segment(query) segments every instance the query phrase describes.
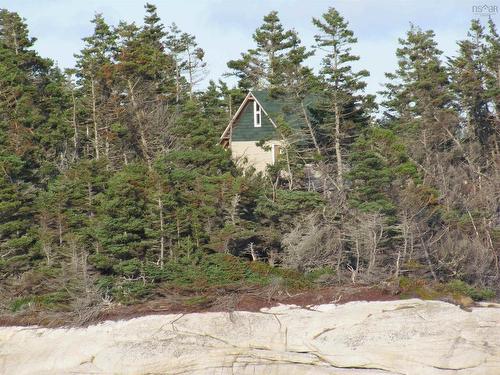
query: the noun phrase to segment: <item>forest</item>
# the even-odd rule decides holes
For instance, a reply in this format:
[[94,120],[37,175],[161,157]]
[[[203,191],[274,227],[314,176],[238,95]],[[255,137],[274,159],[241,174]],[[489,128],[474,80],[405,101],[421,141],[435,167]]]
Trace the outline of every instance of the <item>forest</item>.
[[[81,323],[113,304],[129,305],[181,296],[187,305],[211,305],[231,291],[263,290],[270,295],[334,285],[384,285],[397,293],[409,288],[427,291],[421,295],[433,298],[439,288],[481,299],[494,298],[500,277],[500,37],[492,19],[471,20],[470,27],[457,42],[455,56],[443,56],[437,45],[434,32],[411,25],[396,49],[397,65],[387,74],[384,89],[375,96],[365,93],[367,71],[353,68],[359,58],[351,51],[357,40],[346,19],[332,7],[310,22],[315,31],[315,46],[304,46],[296,31],[284,29],[276,10],[264,16],[260,28],[248,34],[255,46],[228,63],[226,76],[203,85],[207,66],[195,36],[179,29],[174,23],[165,27],[154,5],[146,4],[143,25],[124,22],[111,26],[100,13],[92,21],[94,32],[85,38],[74,68],[62,70],[34,50],[35,41],[20,14],[0,9],[0,315],[65,313]],[[266,89],[286,101],[299,117],[309,97],[314,96],[308,132],[295,131],[281,118],[278,129],[286,144],[278,162],[262,174],[242,170],[218,142],[222,132],[249,89]],[[322,188],[310,189],[304,166],[314,166]],[[307,65],[311,55],[322,57],[320,66]],[[238,83],[229,86],[227,77]]]

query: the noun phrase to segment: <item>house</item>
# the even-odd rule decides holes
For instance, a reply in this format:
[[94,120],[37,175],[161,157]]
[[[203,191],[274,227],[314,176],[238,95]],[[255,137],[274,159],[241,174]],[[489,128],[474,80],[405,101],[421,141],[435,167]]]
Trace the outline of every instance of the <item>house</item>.
[[272,165],[276,163],[282,150],[284,140],[278,129],[279,120],[283,119],[291,128],[298,130],[307,128],[304,116],[300,116],[301,108],[296,108],[292,103],[287,103],[284,99],[271,96],[268,90],[249,92],[227,126],[220,138],[220,144],[226,148],[231,149],[232,155],[238,164],[242,165],[246,162],[248,166],[253,166],[257,172],[263,172],[268,165]]

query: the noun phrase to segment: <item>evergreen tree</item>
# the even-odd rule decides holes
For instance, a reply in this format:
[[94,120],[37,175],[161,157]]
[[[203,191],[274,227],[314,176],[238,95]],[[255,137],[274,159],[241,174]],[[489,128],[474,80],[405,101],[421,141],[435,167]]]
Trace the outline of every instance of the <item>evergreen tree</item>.
[[410,161],[402,141],[391,130],[376,127],[367,129],[354,143],[350,159],[352,167],[347,176],[351,184],[350,203],[355,207],[364,211],[395,215],[398,202],[398,191],[407,184],[407,179],[413,179],[417,182],[419,177],[417,167]]
[[205,52],[197,44],[195,36],[189,34],[181,31],[174,22],[170,27],[166,39],[166,46],[174,61],[176,92],[176,103],[178,103],[185,92],[189,92],[189,98],[193,99],[194,88],[203,78],[205,65],[204,58]]
[[[281,93],[281,100],[287,101],[287,107],[290,108],[294,116],[304,121],[307,125],[307,130],[303,129],[299,134],[294,134],[294,138],[299,138],[299,143],[314,145],[315,154],[320,156],[321,152],[318,130],[315,123],[311,119],[311,103],[317,100],[318,93],[321,89],[321,82],[310,67],[305,65],[307,59],[313,55],[314,51],[307,51],[306,47],[302,45],[297,33],[293,31],[290,50],[282,61],[283,66],[284,80],[279,90],[275,89],[272,94]],[[303,152],[301,158],[307,157]],[[289,144],[294,143],[292,140]]]
[[387,115],[394,120],[399,132],[407,137],[409,151],[415,161],[429,167],[434,164],[432,160],[436,152],[449,149],[453,144],[453,140],[457,134],[458,117],[452,106],[452,95],[447,72],[440,59],[441,53],[434,38],[434,32],[430,30],[424,31],[412,25],[406,36],[406,39],[399,39],[400,46],[397,50],[398,68],[395,73],[386,74],[390,81],[386,86],[386,90],[382,93],[386,99],[383,104],[388,110]]
[[488,23],[488,31],[484,28],[478,20],[472,20],[470,29],[467,34],[468,38],[458,42],[459,50],[457,56],[449,59],[449,65],[451,85],[455,98],[457,107],[462,115],[464,132],[469,142],[478,141],[483,149],[492,145],[491,136],[495,141],[495,122],[498,118],[498,58],[500,54],[500,44],[495,25],[491,19]]
[[35,42],[37,38],[30,37],[24,20],[16,13],[10,12],[6,9],[0,9],[0,39],[5,48],[12,50],[17,55],[25,53],[35,54],[33,51],[28,52]]
[[177,257],[182,254],[190,256],[195,250],[202,250],[208,246],[210,235],[222,226],[220,211],[225,202],[232,199],[222,195],[221,190],[225,189],[225,182],[231,179],[235,172],[233,164],[227,157],[226,151],[216,143],[220,134],[215,127],[204,116],[199,103],[189,100],[180,107],[180,115],[173,129],[173,133],[177,140],[177,149],[170,152],[158,160],[154,167],[161,184],[160,192],[166,225],[165,229],[173,243],[170,247],[172,253]]
[[[137,263],[146,260],[151,242],[151,220],[149,213],[153,204],[150,199],[147,169],[143,164],[130,164],[110,178],[106,190],[98,198],[98,221],[97,236],[102,248],[88,259],[99,269],[105,272],[113,272],[126,275],[131,272],[135,275],[137,271]],[[129,267],[133,267],[133,271],[129,271]]]
[[286,79],[285,72],[285,62],[287,54],[292,47],[297,44],[297,37],[295,32],[290,30],[285,30],[280,20],[276,11],[272,11],[263,18],[264,23],[257,29],[253,35],[253,39],[256,44],[256,48],[249,50],[241,55],[241,59],[229,61],[227,65],[233,72],[229,74],[239,78],[239,87],[244,90],[263,88],[268,88],[272,90],[279,90],[283,85]]
[[22,260],[26,261],[36,253],[36,230],[33,226],[33,219],[35,212],[33,205],[35,193],[32,187],[28,184],[18,179],[17,175],[22,167],[22,163],[14,157],[7,159],[0,155],[0,170],[2,170],[2,175],[0,178],[0,255],[3,261],[13,262],[13,266],[7,268],[8,273],[15,273],[23,271],[23,266],[16,270],[16,261]]
[[[148,5],[146,9],[145,23],[143,28],[139,29],[122,24],[120,29],[123,33],[124,44],[120,46],[120,50],[115,68],[116,74],[116,90],[121,93],[118,112],[117,129],[120,135],[123,158],[126,164],[131,159],[137,158],[146,162],[151,169],[156,154],[168,147],[168,140],[169,134],[166,124],[166,119],[170,116],[166,108],[172,100],[173,87],[172,58],[166,51],[163,40],[166,34],[164,27],[161,23],[154,6]],[[130,150],[134,150],[131,157],[127,156]]]
[[2,90],[0,101],[0,189],[2,197],[0,207],[0,246],[3,259],[20,256],[35,256],[37,244],[34,202],[36,195],[59,170],[65,168],[67,147],[66,138],[68,131],[66,112],[68,104],[64,91],[64,79],[58,70],[52,67],[52,61],[40,57],[32,49],[35,38],[30,38],[25,22],[16,14],[0,9],[0,86]]
[[484,33],[484,29],[480,24],[478,20],[473,20],[471,24],[471,28],[468,34],[469,39],[458,42],[459,48],[459,55],[455,58],[450,60],[452,87],[457,96],[458,104],[463,111],[465,116],[467,137],[471,139],[477,138],[483,144],[487,143],[488,138],[491,133],[491,126],[489,123],[489,118],[488,101],[485,86],[486,74],[484,62],[485,38]]
[[157,13],[157,9],[155,5],[148,3],[147,2],[145,6],[146,12],[144,19],[144,25],[141,37],[147,43],[155,46],[157,50],[162,51],[163,47],[162,40],[166,35],[163,24],[161,24],[161,20]]
[[[104,160],[90,160],[82,159],[72,165],[71,168],[61,175],[49,185],[47,191],[49,195],[47,200],[51,200],[55,203],[51,206],[57,206],[58,202],[64,200],[65,204],[62,208],[65,222],[66,231],[64,239],[68,245],[71,239],[76,246],[87,254],[98,253],[100,249],[96,234],[95,228],[98,224],[99,198],[107,188],[108,180],[111,174],[107,169],[107,162]],[[45,199],[41,199],[42,203],[45,204]],[[64,197],[63,199],[57,198],[60,196]]]
[[230,111],[232,110],[232,95],[231,91],[224,82],[220,81],[216,83],[211,79],[208,86],[206,89],[199,97],[200,102],[203,107],[203,113],[208,120],[213,123],[217,133],[222,133],[231,117]]
[[66,142],[66,138],[70,129],[67,123],[67,111],[69,107],[69,99],[64,89],[65,81],[59,70],[53,67],[52,61],[40,58],[31,48],[34,39],[28,37],[28,31],[23,21],[15,14],[2,10],[0,14],[0,23],[2,34],[6,39],[0,39],[0,83],[3,93],[0,103],[0,129],[6,134],[1,141],[6,153],[14,154],[21,158],[31,168],[25,170],[25,177],[33,182],[41,182],[54,175],[55,169],[63,167],[59,163],[64,163],[68,149]]
[[493,104],[497,121],[500,116],[500,86],[498,83],[500,80],[500,37],[495,24],[491,18],[488,19],[488,33],[485,38],[486,40],[486,47],[484,51],[484,58],[486,70],[486,87],[488,96]]
[[[495,285],[500,277],[498,265],[498,186],[499,36],[491,19],[485,27],[473,20],[467,39],[459,42],[459,53],[444,66],[432,32],[412,27],[397,50],[398,66],[385,90],[385,117],[370,124],[373,97],[363,94],[367,72],[352,67],[359,58],[350,51],[356,40],[348,24],[333,7],[313,23],[318,29],[315,53],[325,53],[319,76],[306,63],[313,52],[303,46],[296,31],[283,28],[276,11],[268,14],[253,36],[255,47],[227,65],[239,80],[237,88],[212,80],[203,91],[196,87],[205,70],[204,53],[193,36],[175,27],[165,28],[154,5],[146,3],[144,22],[140,26],[123,22],[112,28],[98,13],[92,21],[94,29],[77,58],[77,66],[63,74],[51,61],[38,56],[24,20],[18,14],[0,9],[0,277],[1,313],[28,308],[20,317],[50,309],[82,318],[94,314],[109,295],[118,303],[131,303],[169,292],[171,284],[187,294],[227,286],[239,288],[249,280],[253,288],[281,279],[284,285],[311,285],[311,279],[282,266],[323,272],[326,266],[335,268],[339,282],[349,275],[352,281],[386,280],[388,275],[431,276],[436,280],[460,277],[468,282]],[[219,137],[249,88],[265,88],[282,105],[283,113],[271,114],[282,139],[280,154],[264,174],[245,174],[232,162],[229,152],[218,145]],[[291,121],[308,120],[308,130],[296,131]],[[322,195],[305,184],[321,179]],[[227,254],[243,255],[255,262],[249,264]],[[330,181],[337,185],[342,194],[331,194]],[[274,268],[257,261],[266,259]]]
[[313,18],[313,24],[318,28],[319,32],[315,37],[318,49],[326,50],[326,54],[323,59],[321,73],[325,86],[324,95],[326,99],[320,108],[327,113],[323,125],[326,126],[327,136],[332,141],[327,144],[328,149],[333,144],[338,189],[342,191],[344,186],[345,163],[344,159],[345,147],[351,143],[361,127],[366,126],[368,111],[373,107],[374,97],[369,95],[363,95],[363,91],[367,84],[362,80],[369,75],[368,71],[364,70],[354,72],[350,63],[357,61],[359,57],[351,54],[351,48],[357,41],[352,31],[348,29],[348,24],[336,9],[330,8],[321,19]]
[[[94,32],[92,36],[84,38],[85,46],[76,57],[78,83],[82,91],[82,95],[85,99],[83,103],[85,114],[85,128],[86,142],[90,142],[86,147],[87,158],[91,156],[98,160],[101,156],[103,149],[108,157],[110,139],[109,138],[110,127],[112,118],[110,104],[112,92],[112,67],[114,55],[116,51],[116,35],[105,21],[101,14],[96,14],[92,21],[94,25]],[[91,155],[90,144],[93,150]]]

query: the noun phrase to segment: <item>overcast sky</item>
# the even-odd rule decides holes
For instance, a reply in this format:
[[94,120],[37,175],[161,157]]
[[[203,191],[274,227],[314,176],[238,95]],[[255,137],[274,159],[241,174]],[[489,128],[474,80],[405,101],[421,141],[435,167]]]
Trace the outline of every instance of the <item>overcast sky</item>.
[[[166,26],[174,22],[183,30],[195,35],[200,46],[205,50],[209,71],[207,79],[218,79],[226,70],[227,60],[238,58],[239,54],[253,46],[251,35],[262,22],[262,17],[272,10],[277,10],[285,27],[296,29],[307,46],[313,45],[315,29],[311,23],[311,17],[319,17],[332,5],[347,19],[359,42],[353,51],[361,56],[359,66],[370,70],[371,76],[368,80],[368,91],[374,93],[380,89],[380,84],[385,81],[384,73],[395,69],[395,53],[398,38],[404,36],[411,22],[425,29],[434,29],[440,48],[448,57],[456,52],[456,41],[464,38],[472,18],[480,18],[485,22],[488,17],[474,14],[472,7],[480,3],[500,7],[500,0],[473,1],[461,0],[265,0],[149,0],[157,6],[159,15]],[[96,12],[103,14],[108,23],[116,25],[119,20],[142,22],[145,1],[133,0],[0,0],[0,6],[16,12],[26,19],[32,35],[37,38],[36,48],[42,56],[54,59],[62,69],[74,65],[73,55],[83,47],[82,38],[92,33],[91,20]],[[491,13],[495,23],[499,23],[499,13]],[[311,65],[318,65],[319,57],[311,58]]]

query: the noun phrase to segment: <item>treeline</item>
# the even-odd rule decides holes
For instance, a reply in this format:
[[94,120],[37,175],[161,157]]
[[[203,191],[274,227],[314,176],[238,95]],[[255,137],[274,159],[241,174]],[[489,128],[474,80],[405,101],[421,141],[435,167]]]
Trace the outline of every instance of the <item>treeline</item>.
[[[211,254],[233,254],[305,272],[328,268],[336,281],[373,282],[411,275],[439,280],[460,279],[473,284],[495,286],[499,279],[500,199],[499,107],[500,103],[500,39],[492,20],[485,25],[474,19],[455,56],[444,60],[432,33],[413,26],[400,41],[397,70],[388,74],[378,120],[376,98],[364,92],[367,70],[355,71],[351,64],[360,58],[350,52],[357,39],[342,16],[333,8],[312,22],[317,31],[315,47],[304,47],[295,31],[284,29],[276,12],[269,13],[253,35],[255,46],[227,65],[239,84],[231,89],[222,79],[201,90],[198,85],[205,76],[204,52],[194,36],[179,30],[175,24],[165,28],[152,4],[147,4],[143,25],[123,22],[111,27],[100,14],[93,19],[94,31],[77,57],[76,67],[62,72],[53,62],[38,55],[23,18],[6,10],[0,10],[0,277],[4,308],[42,294],[57,302],[92,293],[123,302],[151,295],[152,290],[166,281],[184,280],[188,284],[196,279],[223,281],[218,275],[233,263]],[[285,141],[280,161],[264,175],[241,172],[217,140],[248,89],[269,89],[272,95],[288,101],[298,117],[308,113],[306,130],[296,131],[281,117],[278,128]],[[314,52],[324,57],[318,74],[306,62]]]

